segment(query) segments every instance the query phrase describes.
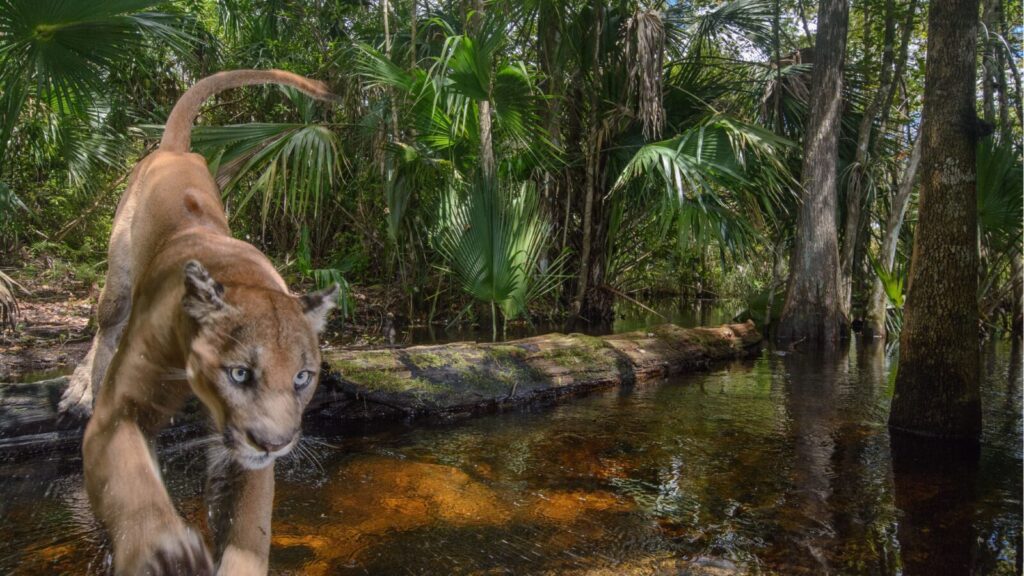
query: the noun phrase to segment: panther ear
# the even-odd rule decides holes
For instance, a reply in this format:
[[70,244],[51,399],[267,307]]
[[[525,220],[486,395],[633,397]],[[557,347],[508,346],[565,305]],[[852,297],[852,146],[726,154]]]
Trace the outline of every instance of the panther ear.
[[210,323],[229,307],[223,299],[224,289],[222,285],[211,277],[203,265],[195,260],[189,260],[184,267],[184,275],[185,293],[182,303],[187,314],[201,324]]
[[335,283],[325,289],[307,294],[300,297],[300,302],[304,313],[313,328],[317,333],[321,333],[325,327],[328,314],[336,305],[340,289],[339,284]]

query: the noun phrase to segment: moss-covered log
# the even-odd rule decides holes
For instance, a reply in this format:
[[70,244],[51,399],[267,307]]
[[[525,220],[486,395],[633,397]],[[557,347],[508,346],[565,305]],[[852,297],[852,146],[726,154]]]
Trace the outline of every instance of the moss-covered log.
[[498,344],[461,343],[378,350],[344,350],[326,353],[323,360],[334,372],[331,378],[346,397],[362,401],[353,402],[346,408],[355,418],[362,409],[371,418],[378,414],[380,405],[407,415],[464,413],[508,405],[516,405],[611,385],[624,384],[705,367],[712,362],[747,356],[757,349],[762,337],[751,323],[723,325],[719,327],[686,329],[667,324],[645,331],[596,337],[579,334],[551,334]]
[[[414,416],[467,414],[585,392],[600,387],[627,383],[706,367],[709,363],[747,356],[756,350],[762,338],[751,323],[707,328],[684,329],[668,324],[646,331],[596,337],[579,334],[549,334],[510,342],[493,344],[461,343],[392,349],[330,351],[323,355],[328,371],[306,412],[320,423]],[[65,377],[32,384],[0,384],[0,454],[29,453],[61,447],[78,448],[83,422],[58,414],[57,405],[66,383]],[[175,421],[173,436],[194,427],[202,413],[193,402]]]

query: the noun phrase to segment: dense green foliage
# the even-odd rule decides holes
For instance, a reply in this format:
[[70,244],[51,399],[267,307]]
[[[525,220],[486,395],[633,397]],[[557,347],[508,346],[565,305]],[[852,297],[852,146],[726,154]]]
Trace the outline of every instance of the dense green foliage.
[[[0,265],[17,267],[42,255],[73,262],[81,278],[93,282],[102,270],[110,219],[132,163],[152,149],[173,102],[192,82],[219,69],[279,67],[325,80],[340,97],[336,104],[317,103],[289,89],[253,88],[225,93],[207,104],[192,141],[220,182],[234,232],[265,250],[292,281],[344,281],[345,313],[360,306],[351,291],[380,286],[384,307],[415,321],[429,318],[504,319],[576,312],[594,321],[607,319],[612,301],[661,293],[748,298],[753,316],[762,318],[785,275],[785,257],[793,236],[812,44],[810,3],[763,0],[673,2],[552,0],[487,1],[106,0],[86,3],[61,0],[0,0]],[[900,275],[877,267],[876,246],[917,130],[923,75],[923,25],[917,4],[862,0],[852,5],[841,154],[840,194],[863,189],[865,213],[856,241],[854,316],[859,318],[877,268],[889,288]],[[999,129],[979,147],[979,203],[984,265],[980,308],[993,329],[1010,315],[1012,260],[1021,253],[1020,91],[1015,65],[1020,2],[1001,2],[1002,18],[979,41],[998,49],[1003,82],[993,95]],[[856,146],[865,111],[885,83],[878,57],[885,43],[895,43],[896,81],[869,118],[871,156],[858,162]],[[896,270],[908,259],[915,217],[913,205],[900,232]]]

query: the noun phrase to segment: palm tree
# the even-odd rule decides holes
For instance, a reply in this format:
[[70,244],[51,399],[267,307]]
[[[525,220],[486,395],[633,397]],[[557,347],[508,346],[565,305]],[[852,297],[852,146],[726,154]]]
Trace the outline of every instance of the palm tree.
[[505,319],[513,319],[527,312],[530,302],[554,289],[564,257],[547,264],[545,260],[551,227],[540,211],[537,190],[531,183],[522,183],[517,190],[490,188],[491,180],[481,173],[472,184],[468,195],[457,189],[451,189],[442,205],[434,240],[438,250],[450,264],[465,292],[491,305],[492,337],[497,340],[497,307]]
[[160,3],[155,0],[105,0],[94,2],[68,2],[60,0],[0,0],[0,157],[6,157],[5,151],[27,106],[39,107],[55,112],[63,123],[87,118],[96,103],[108,93],[108,80],[115,70],[135,58],[148,42],[158,42],[184,55],[189,52],[191,37],[183,31],[181,17],[148,10]]
[[[110,125],[114,115],[103,105],[111,95],[111,80],[121,67],[129,67],[148,44],[159,43],[180,54],[188,54],[192,37],[183,31],[181,16],[149,10],[160,3],[153,0],[105,0],[93,2],[68,2],[60,0],[0,0],[0,160],[0,204],[5,209],[25,207],[15,194],[11,176],[15,158],[32,157],[39,169],[64,169],[72,187],[91,187],[97,171],[121,166],[121,160],[129,155],[127,139]],[[18,311],[13,280],[0,273],[0,326],[15,324]]]
[[[738,238],[750,239],[761,211],[749,216],[739,208],[759,192],[755,186],[739,191],[721,185],[727,173],[720,170],[725,164],[733,168],[731,176],[743,175],[749,183],[759,179],[777,185],[788,177],[782,163],[748,161],[746,155],[761,160],[776,156],[782,141],[765,139],[765,134],[723,110],[755,110],[754,99],[734,96],[750,92],[736,89],[749,81],[753,68],[742,63],[736,37],[745,48],[761,46],[766,51],[770,41],[771,3],[754,0],[736,0],[699,15],[686,5],[663,3],[543,2],[523,4],[517,13],[525,30],[537,30],[543,39],[538,57],[542,62],[551,105],[547,108],[549,132],[564,150],[565,165],[548,179],[558,199],[552,212],[563,229],[555,231],[580,256],[573,301],[578,315],[596,322],[610,319],[620,257],[633,246],[620,231],[621,222],[669,221],[679,226],[679,237],[703,242],[725,240],[725,246],[736,247]],[[708,138],[719,146],[707,152],[719,155],[713,163],[699,150],[680,144],[701,142],[696,131],[712,132],[728,121],[731,130],[726,139]],[[649,158],[666,159],[691,180],[657,178],[661,165]],[[784,187],[769,186],[754,205],[772,206]],[[665,195],[648,194],[652,190],[665,190]],[[751,146],[761,148],[751,155]]]

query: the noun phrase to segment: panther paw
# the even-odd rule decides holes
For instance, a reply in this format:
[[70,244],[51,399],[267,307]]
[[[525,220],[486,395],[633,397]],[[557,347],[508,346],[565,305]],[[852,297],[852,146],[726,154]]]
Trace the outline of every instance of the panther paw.
[[170,534],[162,536],[155,548],[137,572],[141,576],[214,576],[213,565],[206,547],[196,532],[187,528],[181,535]]
[[92,363],[84,363],[77,367],[68,380],[68,385],[63,394],[58,407],[60,412],[81,419],[87,419],[91,416],[93,407],[93,393],[91,379]]

